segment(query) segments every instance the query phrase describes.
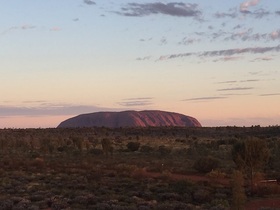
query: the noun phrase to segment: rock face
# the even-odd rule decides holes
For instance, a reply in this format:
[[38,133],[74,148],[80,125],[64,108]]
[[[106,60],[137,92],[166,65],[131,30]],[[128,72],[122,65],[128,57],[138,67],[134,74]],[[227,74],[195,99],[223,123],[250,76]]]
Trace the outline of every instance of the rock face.
[[153,127],[168,126],[191,127],[201,127],[201,124],[195,118],[177,113],[161,111],[124,111],[122,112],[99,112],[79,115],[75,117],[66,120],[62,122],[58,125],[58,128],[65,128],[88,127],[103,127],[101,126],[113,128],[122,127]]

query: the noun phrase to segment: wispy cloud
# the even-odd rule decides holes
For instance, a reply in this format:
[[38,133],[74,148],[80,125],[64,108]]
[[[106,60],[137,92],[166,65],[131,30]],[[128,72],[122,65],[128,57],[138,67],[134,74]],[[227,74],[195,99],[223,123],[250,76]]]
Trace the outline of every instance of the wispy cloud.
[[240,11],[243,12],[247,12],[250,10],[248,10],[249,8],[257,5],[258,3],[259,5],[260,0],[248,0],[250,1],[246,1],[240,4]]
[[235,80],[223,81],[215,83],[216,84],[227,84],[232,85],[230,84],[244,83],[257,82],[261,80],[258,79],[249,79],[245,80]]
[[213,60],[213,62],[223,61],[227,62],[225,61],[235,61],[243,58],[240,56],[227,56]]
[[280,39],[280,30],[275,31],[271,32],[270,37],[272,38],[270,39],[277,40],[275,39]]
[[95,5],[96,3],[94,1],[90,0],[84,0],[84,3],[88,5]]
[[247,72],[251,75],[259,75],[263,73],[262,71],[258,71],[254,72]]
[[151,58],[151,56],[143,56],[145,57],[140,57],[136,58],[136,60],[141,61],[146,60],[150,60]]
[[266,57],[258,57],[252,60],[251,61],[251,62],[260,61],[269,61],[273,60],[273,57],[269,57],[265,56]]
[[216,91],[237,91],[250,90],[255,88],[252,87],[235,87],[231,88],[227,88],[219,89]]
[[188,45],[193,44],[197,42],[200,42],[202,40],[198,38],[189,37],[185,37],[177,44],[184,45]]
[[151,97],[140,97],[138,98],[130,98],[124,99],[120,102],[118,102],[119,105],[128,107],[133,106],[145,106],[152,105],[153,103],[153,98]]
[[130,3],[125,7],[123,7],[121,12],[116,12],[119,14],[126,16],[134,16],[138,17],[150,15],[155,14],[161,14],[173,16],[184,17],[196,17],[200,16],[201,12],[198,8],[198,4],[182,3],[176,3],[178,2],[169,3],[165,4],[160,2],[155,2],[157,3],[147,3],[143,4],[137,3]]
[[216,12],[214,15],[214,17],[219,18],[228,18],[226,17],[231,18],[236,18],[238,15],[237,11],[233,10],[231,10],[227,12]]
[[261,80],[258,79],[250,79],[246,80],[242,80],[239,82],[244,83],[253,82],[257,82]]
[[279,52],[280,50],[280,45],[276,45],[278,46],[268,47],[255,47],[241,48],[237,48],[222,50],[203,51],[201,52],[191,52],[185,53],[173,54],[161,56],[156,60],[158,61],[171,59],[180,58],[194,56],[201,58],[206,57],[212,57],[223,56],[227,57],[235,55],[246,54],[261,54],[269,52]]
[[23,24],[25,25],[18,26],[14,26],[7,29],[1,32],[0,35],[4,35],[10,32],[17,30],[26,30],[35,29],[36,27],[36,26],[28,24]]
[[128,100],[126,101],[133,100],[151,100],[155,98],[149,97],[139,97],[137,98],[127,98],[122,100]]
[[93,112],[99,111],[110,110],[112,110],[104,107],[92,106],[83,105],[63,104],[55,104],[42,101],[33,102],[29,101],[26,101],[26,106],[18,106],[0,105],[0,117],[21,116],[49,116],[70,115],[74,115]]
[[262,94],[258,96],[280,96],[280,93],[270,93],[266,94]]
[[59,27],[55,27],[57,26],[50,28],[50,31],[54,31],[55,32],[63,30]]
[[253,33],[253,29],[251,28],[247,28],[249,29],[243,29],[235,32],[229,33],[221,32],[223,31],[217,32],[212,34],[213,40],[219,37],[224,37],[224,41],[234,41],[238,40],[245,41],[262,41],[260,40],[267,41],[272,41],[279,40],[280,38],[280,30],[276,30],[269,33]]
[[262,8],[263,9],[259,9],[254,11],[250,13],[252,15],[256,18],[262,18],[271,14],[270,12]]
[[166,45],[167,44],[167,40],[166,37],[162,37],[160,41],[161,46],[162,45]]
[[231,81],[226,81],[218,82],[215,84],[229,84],[236,83],[239,81],[235,80],[229,80]]
[[225,99],[228,97],[200,97],[196,98],[191,98],[185,99],[182,101],[205,101],[214,100]]
[[240,96],[249,95],[253,95],[250,93],[224,93],[220,95],[227,96]]

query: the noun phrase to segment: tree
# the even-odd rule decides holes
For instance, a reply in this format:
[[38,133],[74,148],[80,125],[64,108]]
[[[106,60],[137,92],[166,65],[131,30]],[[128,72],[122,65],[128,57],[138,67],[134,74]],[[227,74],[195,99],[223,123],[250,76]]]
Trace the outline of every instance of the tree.
[[269,159],[270,153],[268,148],[266,142],[257,138],[250,137],[244,141],[236,143],[233,148],[232,153],[233,160],[236,164],[238,169],[243,171],[247,174],[249,179],[250,179],[251,185],[251,192],[253,188],[253,178],[255,173],[262,170],[264,165]]
[[235,210],[240,210],[244,209],[244,205],[246,201],[246,198],[244,186],[244,179],[243,175],[241,171],[236,170],[233,172],[232,179],[232,209]]
[[103,152],[106,156],[107,157],[109,153],[112,155],[113,155],[113,147],[112,143],[109,139],[105,138],[104,139],[103,138],[101,142],[102,146]]

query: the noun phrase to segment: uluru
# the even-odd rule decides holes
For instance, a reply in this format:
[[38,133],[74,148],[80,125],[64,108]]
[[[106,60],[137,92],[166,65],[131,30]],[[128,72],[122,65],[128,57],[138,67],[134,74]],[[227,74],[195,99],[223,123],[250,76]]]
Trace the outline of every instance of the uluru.
[[58,128],[68,128],[91,127],[107,127],[111,128],[126,127],[166,127],[164,126],[173,127],[202,127],[198,120],[192,117],[177,113],[164,111],[154,110],[147,110],[145,111],[132,111],[110,112],[99,112],[84,114],[79,115],[68,119],[62,122],[58,125]]

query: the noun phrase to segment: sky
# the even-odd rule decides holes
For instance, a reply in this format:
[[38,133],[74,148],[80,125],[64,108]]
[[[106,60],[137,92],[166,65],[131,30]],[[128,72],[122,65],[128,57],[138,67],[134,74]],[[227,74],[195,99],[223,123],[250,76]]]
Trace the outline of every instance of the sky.
[[146,110],[159,110],[175,112],[194,117],[204,126],[246,126],[257,125],[266,126],[280,125],[280,0],[183,0],[179,1],[139,0],[25,0],[1,1],[0,20],[0,128],[35,128],[56,127],[61,121],[79,114],[103,111]]

